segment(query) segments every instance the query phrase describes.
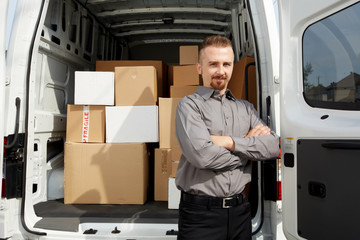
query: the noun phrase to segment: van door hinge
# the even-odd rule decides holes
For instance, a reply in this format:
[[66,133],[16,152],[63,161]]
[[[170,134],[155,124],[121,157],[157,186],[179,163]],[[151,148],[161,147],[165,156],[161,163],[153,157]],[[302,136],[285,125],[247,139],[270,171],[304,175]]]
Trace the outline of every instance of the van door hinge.
[[279,76],[274,76],[274,83],[279,84]]
[[97,232],[97,230],[95,229],[90,228],[90,229],[84,231],[83,234],[96,234]]
[[178,235],[178,231],[175,231],[174,229],[172,229],[168,231],[167,230],[166,235]]

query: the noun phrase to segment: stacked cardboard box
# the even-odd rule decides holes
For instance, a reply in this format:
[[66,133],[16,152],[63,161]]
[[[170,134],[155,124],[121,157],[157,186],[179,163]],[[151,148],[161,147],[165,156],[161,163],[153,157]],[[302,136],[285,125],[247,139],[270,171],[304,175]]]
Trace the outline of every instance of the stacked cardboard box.
[[[158,142],[158,110],[157,101],[159,94],[157,86],[158,80],[155,66],[140,66],[116,67],[110,64],[113,69],[112,72],[75,72],[75,105],[68,105],[67,132],[67,137],[65,145],[65,181],[64,202],[68,204],[143,204],[147,199],[149,180],[149,155],[147,142]],[[112,75],[112,83],[107,82],[106,76]],[[92,79],[95,79],[97,84],[92,84]],[[102,65],[105,69],[106,64],[102,61]],[[99,106],[99,102],[103,104]]]
[[198,46],[179,46],[179,65],[169,66],[168,71],[168,78],[170,86],[170,97],[175,98],[182,98],[192,93],[196,92],[197,86],[200,85],[200,77],[197,70],[196,64],[198,61]]
[[180,60],[179,61],[180,65],[172,66],[168,66],[168,82],[170,86],[170,98],[159,98],[159,148],[155,150],[154,192],[154,199],[157,201],[168,201],[168,205],[170,209],[177,208],[179,199],[179,192],[175,185],[175,180],[177,165],[181,156],[181,150],[175,135],[175,121],[177,105],[183,97],[196,92],[197,87],[200,83],[199,75],[197,71],[196,64],[198,61],[198,46],[180,46],[179,51]]
[[115,72],[115,67],[132,67],[149,66],[153,66],[156,70],[157,84],[156,88],[158,98],[159,97],[167,96],[167,87],[168,89],[167,82],[167,66],[164,62],[160,61],[155,61],[135,60],[122,60],[118,61],[97,61],[96,64],[96,71],[106,71]]
[[179,102],[182,98],[159,98],[159,149],[155,149],[155,158],[154,191],[154,199],[157,201],[168,201],[168,178],[172,176],[172,172],[177,170],[172,168],[172,162],[180,160],[181,152],[175,133],[175,125],[176,109]]

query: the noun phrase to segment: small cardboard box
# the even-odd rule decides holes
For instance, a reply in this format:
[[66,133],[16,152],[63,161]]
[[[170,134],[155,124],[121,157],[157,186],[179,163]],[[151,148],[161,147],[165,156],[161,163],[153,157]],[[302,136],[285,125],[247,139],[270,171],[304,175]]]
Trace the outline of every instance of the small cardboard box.
[[182,98],[159,98],[159,122],[160,148],[166,148],[179,147],[178,142],[175,133],[175,124],[176,112],[177,106],[181,99]]
[[185,65],[196,64],[198,61],[198,46],[196,45],[192,46],[180,46],[179,49],[179,64],[181,65]]
[[257,106],[257,96],[256,91],[257,93],[256,84],[256,69],[254,65],[249,65],[248,64],[255,63],[254,57],[250,57],[246,56],[239,61],[234,64],[232,76],[228,85],[228,90],[229,88],[236,98],[241,99],[246,99],[245,74],[246,70],[246,66],[248,65],[248,100],[250,102],[255,106]]
[[96,71],[110,71],[115,72],[115,67],[126,66],[152,66],[156,68],[157,76],[157,91],[158,97],[162,97],[167,96],[166,93],[168,94],[167,75],[167,65],[162,61],[158,61],[138,60],[122,60],[118,61],[97,61],[96,64]]
[[115,67],[115,106],[137,106],[152,105],[156,105],[158,96],[157,91],[156,69],[152,66],[143,66],[139,67]]
[[170,97],[173,98],[182,98],[196,92],[198,86],[170,86]]
[[178,189],[177,188],[175,182],[175,178],[169,178],[168,181],[169,181],[168,184],[169,189],[168,194],[168,209],[179,209],[180,199],[181,195],[181,191]]
[[157,201],[168,201],[168,179],[171,175],[171,169],[172,165],[171,156],[171,149],[166,149],[156,148],[155,150],[154,171],[154,200]]
[[65,204],[141,204],[145,203],[147,198],[149,170],[148,155],[146,143],[127,144],[87,143],[89,144],[79,143],[72,143],[66,142],[65,145],[64,187],[65,191],[64,200]]
[[106,143],[118,143],[151,142],[159,142],[158,125],[158,106],[114,106],[112,107],[106,107],[105,111],[106,115]]
[[85,105],[72,105],[68,104],[67,109],[66,139],[67,142],[94,142],[105,143],[105,106]]
[[74,103],[77,105],[114,105],[114,73],[110,72],[105,72],[83,71],[75,71]]
[[200,83],[200,77],[197,71],[196,65],[189,65],[177,66],[173,65],[168,67],[168,80],[171,86],[172,85],[176,86],[193,85],[199,85]]

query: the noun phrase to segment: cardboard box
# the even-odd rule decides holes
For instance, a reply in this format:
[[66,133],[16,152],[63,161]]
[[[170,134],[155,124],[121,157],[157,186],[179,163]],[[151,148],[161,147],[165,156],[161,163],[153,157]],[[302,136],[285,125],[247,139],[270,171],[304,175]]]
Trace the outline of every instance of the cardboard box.
[[198,86],[170,86],[170,97],[173,98],[182,98],[196,92]]
[[111,71],[115,72],[115,67],[124,66],[152,66],[156,68],[157,76],[157,93],[159,97],[163,97],[168,96],[167,94],[168,90],[167,79],[167,66],[164,62],[160,61],[134,60],[123,60],[119,61],[97,61],[96,64],[96,71]]
[[154,200],[157,201],[168,201],[168,179],[171,175],[172,173],[171,166],[172,168],[171,153],[171,149],[166,149],[156,148],[155,150],[154,171]]
[[198,61],[198,46],[196,45],[192,46],[180,46],[179,49],[179,64],[182,65],[196,64]]
[[77,105],[114,105],[114,73],[110,72],[105,72],[83,71],[75,71],[74,103]]
[[136,106],[153,105],[157,105],[158,94],[157,93],[156,69],[152,66],[143,66],[139,67],[115,67],[115,106]]
[[181,191],[177,189],[175,182],[175,178],[169,178],[168,181],[169,181],[168,184],[169,189],[168,194],[168,209],[179,209],[180,199],[181,195]]
[[147,199],[149,168],[147,147],[145,143],[129,144],[122,144],[90,143],[86,144],[82,143],[73,143],[65,142],[65,156],[64,177],[65,191],[64,200],[65,204],[141,204],[145,203]]
[[179,147],[179,146],[175,133],[175,124],[176,112],[177,106],[181,99],[179,98],[159,98],[159,122],[160,148],[166,148]]
[[172,161],[172,165],[171,166],[172,172],[171,176],[172,178],[176,178],[176,174],[179,163],[179,161]]
[[173,65],[168,67],[168,81],[170,85],[178,86],[191,85],[199,85],[200,83],[200,76],[197,71],[196,65],[192,65],[176,66]]
[[[245,74],[246,66],[251,63],[255,62],[254,58],[246,56],[242,59],[234,64],[233,72],[232,75],[231,79],[228,85],[228,89],[230,89],[234,96],[239,99],[246,99]],[[248,101],[252,103],[256,108],[257,104],[257,99],[256,76],[256,69],[254,65],[249,65],[248,70]]]
[[72,105],[68,104],[67,109],[66,139],[66,141],[71,142],[94,142],[105,143],[105,106],[85,105]]
[[159,142],[158,125],[158,106],[115,106],[113,107],[106,107],[105,111],[106,115],[106,143],[122,143],[145,142]]

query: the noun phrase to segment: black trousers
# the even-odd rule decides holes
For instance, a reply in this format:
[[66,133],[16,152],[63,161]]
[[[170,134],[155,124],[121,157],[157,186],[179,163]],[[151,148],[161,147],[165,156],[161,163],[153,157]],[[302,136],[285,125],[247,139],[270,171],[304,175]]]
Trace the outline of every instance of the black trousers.
[[229,208],[212,208],[208,206],[193,204],[195,203],[186,202],[181,199],[179,207],[178,240],[247,240],[251,239],[251,215],[250,204],[247,198],[244,196],[244,201],[239,205]]

